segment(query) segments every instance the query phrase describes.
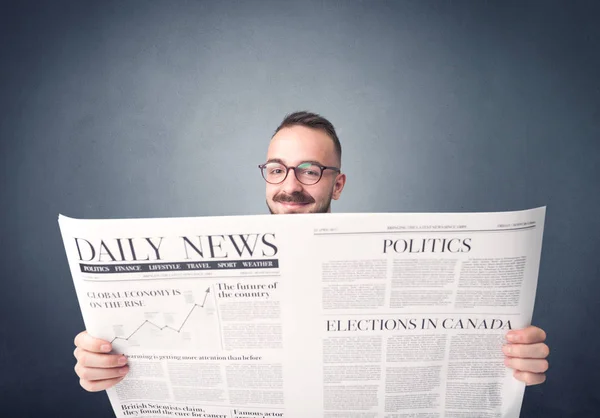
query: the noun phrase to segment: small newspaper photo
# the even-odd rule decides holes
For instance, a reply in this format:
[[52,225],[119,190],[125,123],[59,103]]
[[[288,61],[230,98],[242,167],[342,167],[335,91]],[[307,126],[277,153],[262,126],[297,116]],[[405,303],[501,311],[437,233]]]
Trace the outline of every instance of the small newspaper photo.
[[270,215],[176,218],[83,220],[59,216],[59,225],[86,329],[92,336],[112,342],[113,352],[127,355],[130,371],[122,381],[107,392],[116,417],[164,418],[169,417],[239,418],[275,417],[296,418],[495,418],[519,416],[525,387],[504,364],[502,348],[507,331],[531,325],[541,253],[545,207],[522,211],[489,213],[414,213]]

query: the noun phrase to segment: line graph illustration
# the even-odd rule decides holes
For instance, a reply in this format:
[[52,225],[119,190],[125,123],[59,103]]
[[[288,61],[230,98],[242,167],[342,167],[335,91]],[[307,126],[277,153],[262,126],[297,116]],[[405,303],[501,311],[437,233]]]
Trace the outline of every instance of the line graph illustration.
[[[114,337],[111,342],[116,350],[122,350],[127,347],[139,347],[159,349],[182,348],[219,349],[221,345],[220,325],[210,287],[205,289],[201,304],[196,302],[192,291],[184,293],[185,303],[167,312],[151,311],[144,313],[145,319],[135,327],[131,327],[120,324],[113,325]],[[130,332],[124,332],[125,328],[134,329]],[[185,311],[181,308],[186,306],[190,307]]]

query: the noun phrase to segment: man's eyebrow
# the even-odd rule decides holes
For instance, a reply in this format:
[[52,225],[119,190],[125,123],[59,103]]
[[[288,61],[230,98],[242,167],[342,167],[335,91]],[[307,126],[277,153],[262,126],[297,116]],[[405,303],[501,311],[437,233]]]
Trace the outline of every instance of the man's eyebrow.
[[[316,165],[320,166],[324,166],[325,165],[320,162],[315,160],[303,160],[305,161],[301,161],[299,165],[301,164],[305,164],[307,163]],[[283,160],[282,160],[278,158],[272,158],[274,159],[270,159],[265,163],[278,163],[284,165],[286,165]]]
[[273,158],[268,160],[267,159],[266,163],[278,163],[284,165],[286,164],[281,159],[277,158]]
[[305,160],[307,161],[302,161],[301,164],[305,164],[307,163],[320,166],[325,166],[325,165],[318,161],[312,160]]

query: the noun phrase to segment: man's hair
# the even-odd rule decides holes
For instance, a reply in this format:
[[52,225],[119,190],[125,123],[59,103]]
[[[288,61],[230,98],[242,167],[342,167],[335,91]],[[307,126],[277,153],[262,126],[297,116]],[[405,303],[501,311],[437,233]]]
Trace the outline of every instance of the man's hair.
[[334,144],[335,151],[341,163],[342,150],[340,142],[334,127],[330,121],[318,114],[305,111],[299,111],[287,115],[276,130],[273,135],[274,136],[283,128],[294,126],[303,126],[324,131],[332,140]]

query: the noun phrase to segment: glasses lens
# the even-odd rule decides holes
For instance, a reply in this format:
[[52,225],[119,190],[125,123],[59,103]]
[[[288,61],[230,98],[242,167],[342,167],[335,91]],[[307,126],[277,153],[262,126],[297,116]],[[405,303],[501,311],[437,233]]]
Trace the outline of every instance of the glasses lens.
[[263,176],[267,182],[276,184],[282,182],[286,175],[286,167],[281,164],[277,163],[267,163],[262,170]]
[[321,177],[321,169],[319,166],[309,163],[302,163],[295,168],[295,173],[298,180],[302,183],[307,185],[311,185],[317,183]]

